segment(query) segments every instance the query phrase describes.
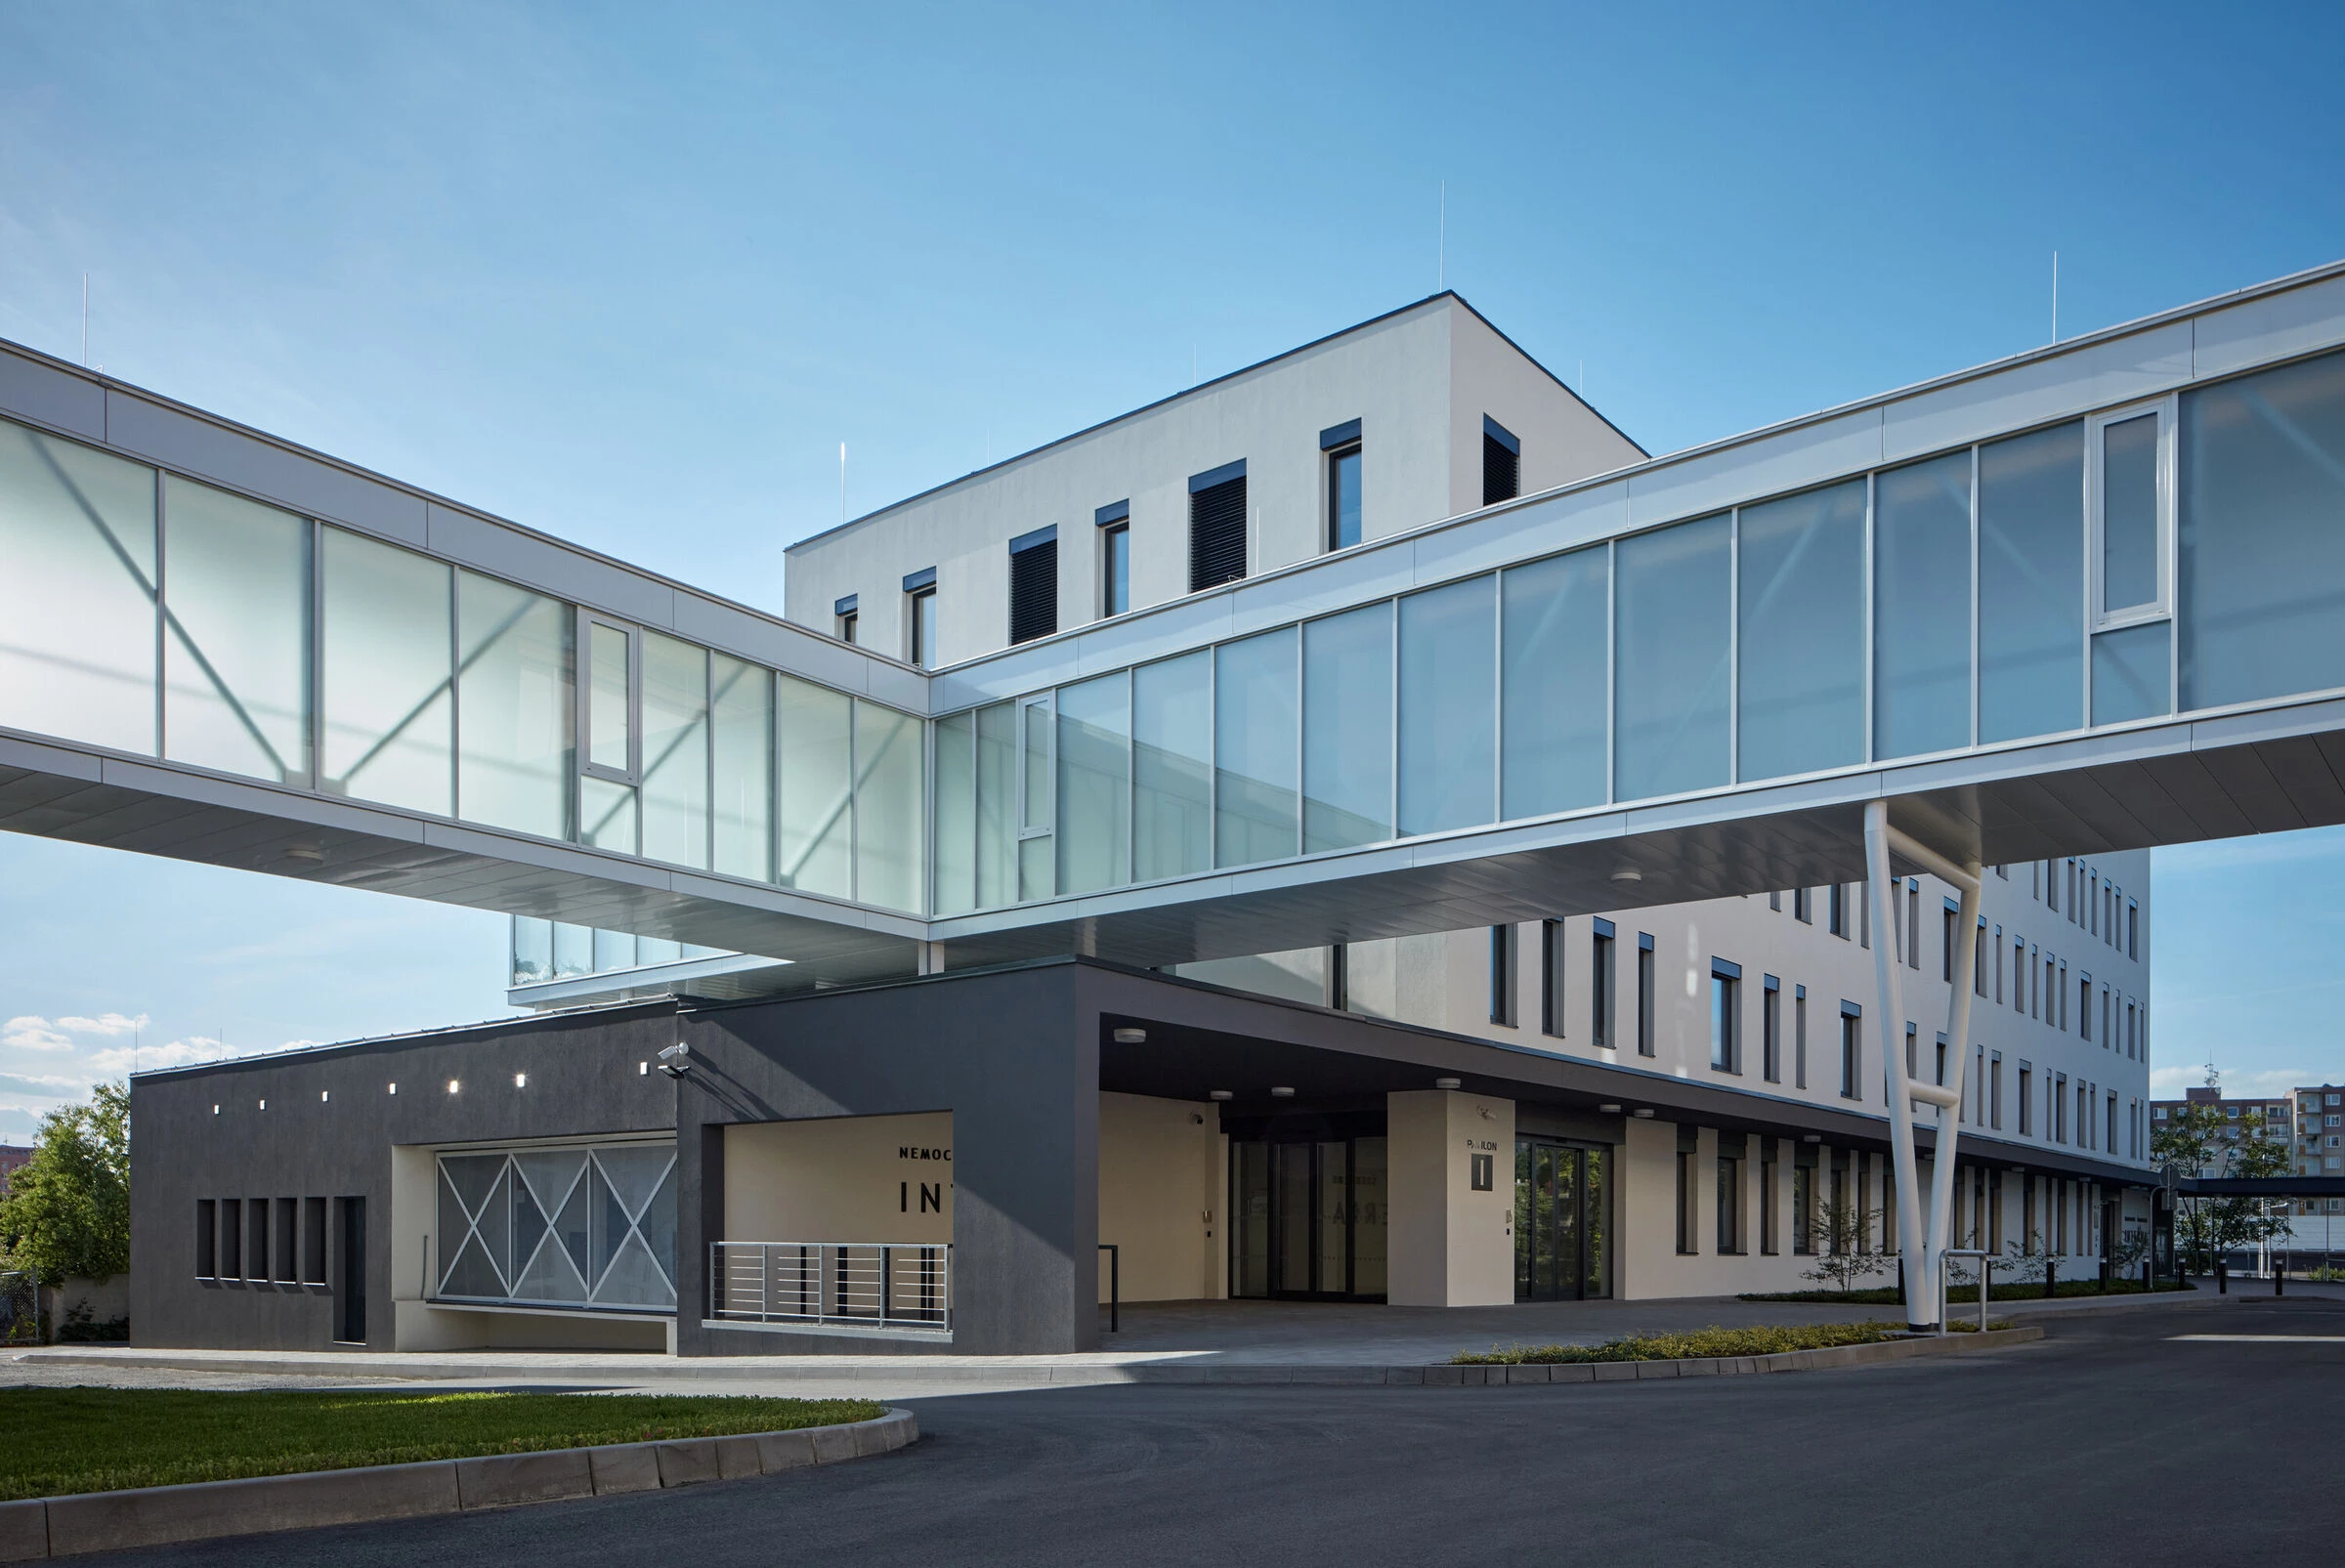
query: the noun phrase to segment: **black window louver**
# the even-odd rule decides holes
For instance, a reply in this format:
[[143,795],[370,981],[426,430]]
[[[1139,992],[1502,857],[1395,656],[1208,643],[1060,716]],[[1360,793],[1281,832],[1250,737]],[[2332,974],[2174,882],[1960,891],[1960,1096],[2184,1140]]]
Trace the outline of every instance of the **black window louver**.
[[1190,493],[1189,591],[1196,592],[1243,578],[1247,573],[1247,480],[1243,475]]
[[1483,454],[1484,466],[1483,505],[1487,506],[1516,497],[1519,493],[1519,454],[1496,438],[1485,432]]
[[1057,567],[1054,537],[1011,552],[1010,563],[1009,642],[1016,644],[1054,634],[1057,628]]

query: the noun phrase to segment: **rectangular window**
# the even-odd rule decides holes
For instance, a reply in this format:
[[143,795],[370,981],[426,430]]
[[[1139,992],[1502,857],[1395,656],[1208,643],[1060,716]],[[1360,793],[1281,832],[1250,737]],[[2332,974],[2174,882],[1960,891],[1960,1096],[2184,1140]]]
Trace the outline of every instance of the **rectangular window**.
[[218,1203],[219,1232],[217,1254],[217,1276],[223,1279],[240,1279],[243,1275],[241,1239],[243,1203],[239,1200],[228,1199]]
[[1655,1055],[1655,979],[1653,938],[1648,933],[1640,933],[1637,959],[1638,1008],[1638,1054],[1648,1057]]
[[1802,1164],[1794,1167],[1792,1188],[1793,1225],[1793,1250],[1796,1255],[1813,1255],[1814,1169],[1813,1165]]
[[1512,820],[1600,803],[1605,799],[1608,734],[1609,551],[1599,545],[1509,570],[1502,574],[1501,705],[1503,713],[1502,816]]
[[1808,1001],[1805,986],[1800,986],[1795,990],[1794,1012],[1794,1087],[1804,1090],[1808,1085]]
[[1834,883],[1827,890],[1827,929],[1830,934],[1845,939],[1849,937],[1847,899],[1847,885],[1843,883]]
[[1730,719],[1728,688],[1731,557],[1729,517],[1720,514],[1623,538],[1614,545],[1617,577],[1614,596],[1614,799],[1628,801],[1725,784],[1728,780]]
[[1960,747],[1971,742],[1971,452],[1964,451],[1878,474],[1874,482],[1874,756],[1898,757]]
[[1226,867],[1293,857],[1298,853],[1298,629],[1291,627],[1217,646],[1215,650],[1215,866]]
[[1711,1065],[1714,1071],[1740,1072],[1739,967],[1714,957],[1711,981]]
[[1513,434],[1486,415],[1483,419],[1483,505],[1488,506],[1516,497],[1520,492],[1520,444]]
[[1052,635],[1057,631],[1057,557],[1055,525],[1015,537],[1009,544],[1009,642],[1013,645]]
[[1776,976],[1767,975],[1763,981],[1762,1042],[1764,1079],[1769,1082],[1781,1082],[1780,983]]
[[[1992,742],[2076,729],[2082,723],[2084,563],[2082,520],[2084,463],[2083,426],[2072,423],[1979,447],[1979,608],[1981,647],[1994,654],[1981,662],[1979,700],[1980,741]],[[2039,863],[2034,896],[2043,896]]]
[[2067,1074],[2056,1074],[2053,1079],[2051,1096],[2051,1125],[2049,1129],[2053,1141],[2063,1143],[2068,1141],[2068,1110],[2067,1105],[2068,1078]]
[[2024,1137],[2031,1134],[2031,1111],[2030,1100],[2032,1074],[2030,1064],[2023,1060],[2018,1064],[2017,1090],[2018,1132]]
[[1682,1147],[1677,1151],[1675,1170],[1676,1251],[1681,1254],[1690,1254],[1696,1250],[1691,1172],[1695,1152]]
[[1055,822],[1058,890],[1062,895],[1088,892],[1128,882],[1130,735],[1128,675],[1120,672],[1059,689],[1056,707],[1057,733]]
[[[1326,548],[1332,551],[1356,545],[1362,541],[1361,471],[1362,458],[1357,420],[1321,435],[1325,456],[1327,498]],[[1338,445],[1327,445],[1332,435]],[[1344,442],[1343,433],[1348,432],[1348,445]]]
[[1738,778],[1764,780],[1860,762],[1864,743],[1863,642],[1866,485],[1859,480],[1741,509],[1737,518]]
[[1844,1001],[1841,1005],[1840,1093],[1843,1098],[1855,1099],[1860,1097],[1861,1060],[1861,1031],[1860,1016],[1855,1009],[1854,1004]]
[[2126,938],[2125,945],[2128,958],[2138,962],[2138,927],[2139,923],[2138,901],[2128,900],[2126,921]]
[[1212,826],[1211,806],[1213,709],[1211,654],[1202,651],[1136,668],[1133,674],[1133,872],[1135,880],[1148,881],[1204,871],[1211,863]]
[[1130,595],[1130,504],[1127,499],[1094,509],[1094,521],[1098,539],[1099,571],[1099,614],[1104,618],[1128,613],[1132,607]]
[[859,643],[859,596],[849,595],[838,599],[834,606],[834,632],[840,641],[852,645]]
[[1303,625],[1302,833],[1305,854],[1381,841],[1392,837],[1393,612],[1389,604],[1376,604]]
[[[936,662],[938,603],[935,589],[932,585],[908,595],[907,619],[910,642],[908,661],[917,667],[929,668]],[[1013,564],[1013,576],[1018,569]]]
[[265,1283],[269,1278],[272,1261],[270,1242],[271,1199],[250,1199],[248,1203],[246,1252],[248,1280]]
[[1398,831],[1405,835],[1483,825],[1496,819],[1497,583],[1487,575],[1401,598],[1398,603]]
[[[1954,908],[1948,908],[1943,911],[1941,926],[1941,978],[1950,985],[1954,978],[1954,958],[1956,947],[1956,933],[1957,911]],[[1977,975],[1974,980],[1976,990]]]
[[2079,1035],[2082,1041],[2089,1042],[2093,1039],[2093,983],[2088,975],[2080,976],[2078,989],[2079,998]]
[[1805,923],[1812,923],[1812,890],[1805,887],[1793,890],[1793,913],[1795,918]]
[[195,1277],[205,1279],[216,1278],[216,1251],[217,1236],[215,1200],[195,1200]]
[[1723,1156],[1717,1160],[1716,1181],[1717,1232],[1716,1250],[1720,1254],[1730,1255],[1743,1251],[1740,1230],[1741,1194],[1740,1160]]
[[2003,1120],[2003,1059],[1999,1051],[1991,1054],[1989,1068],[1988,1098],[1989,1125],[1992,1130],[2001,1130]]
[[1592,1041],[1597,1047],[1609,1048],[1615,1046],[1616,980],[1614,968],[1614,930],[1610,922],[1599,919],[1594,921],[1590,996]]
[[1549,1036],[1561,1038],[1565,1033],[1565,926],[1561,919],[1549,919],[1541,922],[1541,965],[1542,1032]]
[[276,1253],[271,1272],[273,1280],[290,1284],[298,1281],[299,1200],[288,1197],[277,1200],[277,1217],[275,1226]]
[[2089,419],[2087,486],[2091,598],[2096,632],[2164,614],[2170,600],[2165,543],[2171,495],[2173,404],[2171,400]]
[[1760,1250],[1763,1255],[1775,1255],[1779,1249],[1778,1223],[1776,1210],[1777,1181],[1774,1138],[1762,1138],[1761,1143],[1760,1187]]
[[326,1237],[327,1233],[327,1200],[321,1197],[311,1197],[303,1199],[302,1283],[324,1286],[327,1282]]
[[1489,1019],[1494,1026],[1513,1028],[1515,1023],[1516,928],[1511,924],[1498,924],[1489,929]]
[[1189,591],[1195,593],[1245,577],[1248,565],[1248,496],[1245,461],[1240,461],[1189,479]]
[[1920,928],[1919,923],[1919,886],[1916,882],[1908,882],[1906,904],[1906,928],[1908,939],[1904,955],[1908,967],[1918,971],[1921,967],[1919,960]]

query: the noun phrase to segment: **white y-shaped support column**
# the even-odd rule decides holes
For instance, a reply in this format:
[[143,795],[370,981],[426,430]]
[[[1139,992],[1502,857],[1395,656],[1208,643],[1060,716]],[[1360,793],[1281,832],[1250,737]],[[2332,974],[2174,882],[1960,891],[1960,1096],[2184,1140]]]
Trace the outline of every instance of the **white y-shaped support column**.
[[[1975,861],[1959,866],[1888,824],[1888,801],[1877,799],[1866,804],[1864,824],[1872,945],[1880,1013],[1878,1031],[1891,1115],[1893,1166],[1897,1179],[1901,1263],[1909,1329],[1934,1328],[1940,1319],[1940,1253],[1948,1245],[1958,1125],[1971,1058],[1967,1036],[1975,965],[1982,867]],[[1892,935],[1896,890],[1890,867],[1892,851],[1960,890],[1960,911],[1946,1034],[1958,1070],[1955,1085],[1914,1081],[1904,1061],[1899,969]],[[1932,1190],[1926,1215],[1921,1208],[1912,1103],[1918,1099],[1938,1109]]]

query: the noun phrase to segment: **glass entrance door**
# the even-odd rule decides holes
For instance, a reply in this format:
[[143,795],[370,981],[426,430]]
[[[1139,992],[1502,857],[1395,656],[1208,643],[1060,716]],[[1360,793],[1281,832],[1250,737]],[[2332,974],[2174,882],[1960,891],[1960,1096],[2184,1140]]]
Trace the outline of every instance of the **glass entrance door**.
[[1336,1299],[1381,1298],[1386,1293],[1385,1138],[1362,1137],[1235,1143],[1232,1148],[1232,1295]]
[[1515,1184],[1515,1299],[1520,1300],[1581,1299],[1608,1295],[1605,1180],[1608,1149],[1536,1137],[1517,1139]]

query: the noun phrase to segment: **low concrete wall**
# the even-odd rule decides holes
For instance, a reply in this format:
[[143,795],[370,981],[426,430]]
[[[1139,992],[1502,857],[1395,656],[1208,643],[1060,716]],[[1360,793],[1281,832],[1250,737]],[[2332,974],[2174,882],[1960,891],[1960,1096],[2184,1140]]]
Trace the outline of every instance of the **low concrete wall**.
[[764,1474],[889,1452],[917,1440],[917,1420],[909,1411],[891,1410],[869,1421],[790,1431],[631,1444],[343,1469],[0,1503],[0,1561],[23,1561],[214,1538],[444,1513],[677,1486]]

